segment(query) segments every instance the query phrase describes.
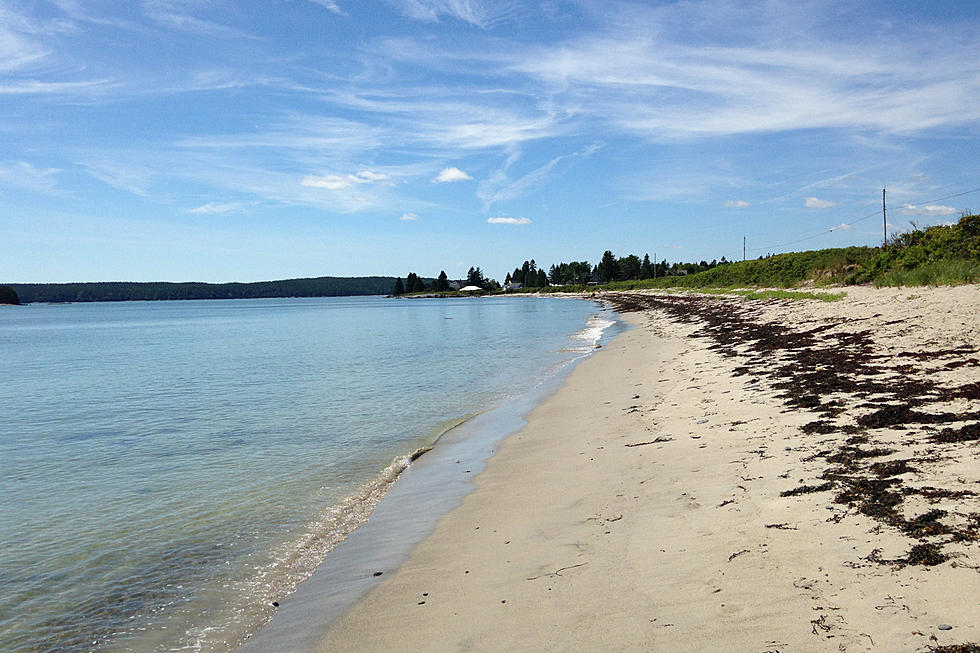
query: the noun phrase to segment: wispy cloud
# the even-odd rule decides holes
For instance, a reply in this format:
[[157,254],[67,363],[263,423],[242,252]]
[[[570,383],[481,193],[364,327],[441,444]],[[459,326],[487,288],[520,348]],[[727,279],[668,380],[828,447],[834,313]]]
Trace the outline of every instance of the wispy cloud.
[[368,184],[389,179],[388,175],[381,173],[376,173],[365,169],[354,174],[341,175],[333,174],[329,174],[321,176],[311,175],[306,175],[300,183],[303,186],[333,190],[339,190],[351,187],[356,184]]
[[491,224],[523,225],[532,223],[531,219],[524,217],[520,217],[516,218],[512,217],[491,217],[487,218],[487,222]]
[[109,80],[98,80],[71,82],[47,82],[36,80],[27,80],[19,82],[0,83],[0,95],[89,95],[107,90],[115,85]]
[[816,197],[807,197],[805,200],[805,207],[812,209],[826,209],[835,206],[836,203],[832,201],[820,199]]
[[[822,37],[824,30],[807,30],[807,9],[781,5],[777,16],[766,2],[687,2],[646,9],[630,6],[623,20],[612,20],[604,31],[559,44],[537,46],[510,54],[509,70],[535,79],[551,88],[558,103],[653,140],[661,140],[819,128],[852,128],[907,132],[975,121],[980,117],[980,107],[961,104],[977,92],[979,46],[974,42],[959,51],[942,46],[925,27],[916,47],[907,47],[887,33],[848,40]],[[719,17],[739,20],[738,41],[724,37]],[[901,42],[906,43],[920,30],[910,25]]]
[[8,72],[23,69],[36,65],[48,55],[48,50],[39,43],[13,31],[2,24],[9,17],[0,9],[0,71]]
[[0,188],[9,187],[46,192],[52,192],[56,190],[57,184],[57,176],[60,170],[55,168],[39,168],[23,160],[10,163],[0,163]]
[[187,211],[192,214],[220,214],[241,211],[246,206],[242,203],[238,202],[219,203],[213,202],[209,202],[203,205]]
[[902,214],[913,216],[926,216],[931,217],[952,215],[958,212],[958,208],[951,206],[930,204],[917,206],[910,204],[904,204],[901,210]]
[[187,4],[197,4],[179,0],[143,0],[143,10],[147,16],[160,25],[177,30],[208,37],[225,39],[258,38],[242,30],[191,15],[187,10]]
[[407,16],[417,20],[433,22],[438,20],[440,16],[445,15],[485,29],[508,17],[514,10],[512,3],[502,0],[494,0],[490,2],[484,2],[480,0],[388,0]]
[[431,180],[435,183],[447,183],[463,181],[472,179],[472,177],[468,174],[456,167],[448,167],[441,170],[436,177]]
[[730,208],[746,208],[750,206],[749,202],[742,200],[728,200],[724,202],[724,206]]
[[843,224],[836,225],[828,228],[828,231],[832,232],[839,231],[848,231],[852,229],[852,225],[845,223],[841,223]]
[[604,147],[596,142],[579,151],[555,157],[546,163],[515,179],[511,179],[508,174],[509,170],[520,158],[520,151],[512,151],[508,156],[503,166],[478,186],[477,195],[483,202],[486,209],[496,202],[512,200],[521,197],[534,188],[542,185],[552,178],[554,168],[564,160],[569,159],[590,156]]
[[418,215],[413,212],[406,212],[401,215],[399,219],[403,221],[418,221]]
[[319,5],[336,14],[341,15],[347,15],[339,6],[335,0],[309,0],[313,3]]

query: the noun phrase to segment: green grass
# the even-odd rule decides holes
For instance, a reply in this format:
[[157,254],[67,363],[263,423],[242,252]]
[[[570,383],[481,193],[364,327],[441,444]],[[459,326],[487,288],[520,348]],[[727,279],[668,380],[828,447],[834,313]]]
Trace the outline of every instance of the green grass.
[[948,259],[937,261],[928,261],[910,269],[901,268],[890,270],[876,278],[874,282],[876,286],[906,287],[917,286],[944,286],[959,285],[969,283],[980,283],[980,260]]
[[873,283],[879,286],[955,285],[980,282],[980,214],[962,217],[957,224],[936,226],[920,231],[915,231],[900,235],[885,247],[880,249],[874,257],[847,279],[849,283]]

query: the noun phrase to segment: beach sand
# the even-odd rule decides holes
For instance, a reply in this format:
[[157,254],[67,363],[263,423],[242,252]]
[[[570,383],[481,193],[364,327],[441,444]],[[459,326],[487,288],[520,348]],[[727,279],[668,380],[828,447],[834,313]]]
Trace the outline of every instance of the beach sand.
[[619,295],[613,301],[636,326],[576,368],[564,387],[533,412],[525,428],[507,439],[476,481],[478,488],[446,516],[403,565],[330,628],[318,651],[780,651],[917,651],[980,640],[980,459],[980,352],[980,287],[937,289],[847,288],[848,297],[837,302],[773,301],[639,293]]

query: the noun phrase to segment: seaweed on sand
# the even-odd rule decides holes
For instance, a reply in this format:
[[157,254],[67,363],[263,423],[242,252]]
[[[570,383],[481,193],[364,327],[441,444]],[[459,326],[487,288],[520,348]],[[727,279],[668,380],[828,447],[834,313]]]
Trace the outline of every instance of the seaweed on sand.
[[[761,319],[757,305],[697,296],[658,295],[622,293],[605,298],[620,311],[658,311],[666,314],[678,323],[698,326],[690,336],[710,340],[710,348],[724,356],[739,359],[735,374],[765,379],[789,407],[821,416],[802,427],[803,434],[854,433],[853,437],[807,459],[825,458],[829,466],[822,474],[823,485],[804,485],[780,493],[785,497],[836,489],[835,502],[857,506],[860,513],[917,539],[945,535],[945,542],[919,542],[901,559],[883,562],[906,565],[937,565],[946,559],[941,547],[953,540],[976,538],[980,522],[956,529],[940,521],[947,514],[938,508],[907,520],[901,510],[905,497],[916,493],[932,501],[970,496],[971,491],[912,487],[905,483],[919,471],[912,464],[938,460],[937,456],[878,462],[872,459],[896,453],[892,449],[874,445],[875,429],[932,430],[927,425],[971,421],[979,422],[932,433],[929,441],[935,444],[980,441],[980,413],[926,412],[922,407],[956,399],[980,400],[980,382],[944,389],[919,365],[909,365],[908,358],[918,363],[935,361],[951,369],[975,362],[976,349],[968,345],[950,348],[893,354],[876,353],[872,330],[853,330],[853,320],[830,320],[809,330],[795,331],[791,326]],[[836,426],[827,418],[849,413],[862,398],[866,413],[853,418],[857,425]]]
[[909,465],[910,460],[904,459],[891,461],[875,463],[870,466],[869,470],[880,478],[886,478],[894,476],[898,476],[907,473],[919,471]]
[[826,482],[818,485],[807,485],[805,484],[792,489],[780,492],[780,497],[796,496],[804,494],[812,493],[830,490],[834,487],[831,482]]
[[980,423],[968,424],[958,429],[947,428],[931,436],[930,441],[934,443],[950,443],[976,441],[980,439]]

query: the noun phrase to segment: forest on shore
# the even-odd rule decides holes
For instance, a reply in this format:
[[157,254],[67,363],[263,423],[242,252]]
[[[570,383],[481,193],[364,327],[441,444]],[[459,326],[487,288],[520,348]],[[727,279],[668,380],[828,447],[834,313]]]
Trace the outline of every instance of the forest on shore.
[[69,302],[229,299],[298,297],[327,297],[369,295],[385,295],[390,293],[395,281],[394,277],[375,276],[371,277],[321,277],[245,283],[161,282],[104,282],[29,284],[7,284],[18,297],[21,303],[44,302],[64,303]]

